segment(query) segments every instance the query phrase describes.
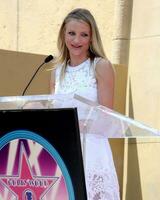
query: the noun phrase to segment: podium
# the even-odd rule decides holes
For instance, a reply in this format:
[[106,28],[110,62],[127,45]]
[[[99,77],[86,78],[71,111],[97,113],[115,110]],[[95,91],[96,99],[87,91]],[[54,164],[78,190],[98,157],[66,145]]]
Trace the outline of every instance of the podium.
[[160,138],[160,134],[159,130],[154,129],[114,111],[80,96],[79,95],[48,95],[24,96],[0,97],[0,173],[0,199],[9,200],[15,197],[19,200],[36,198],[49,200],[53,199],[58,200],[74,200],[87,199],[84,174],[85,168],[85,138],[87,134],[93,134],[98,137],[109,138],[135,139],[136,138]]
[[[0,157],[0,199],[7,200],[13,199],[22,200],[42,200],[78,200],[87,199],[86,192],[84,174],[79,132],[77,113],[76,108],[49,109],[49,105],[54,99],[49,99],[45,96],[30,96],[28,97],[2,97],[0,100]],[[35,109],[33,108],[37,101],[42,103],[43,108],[39,109]],[[32,109],[24,109],[32,103]]]

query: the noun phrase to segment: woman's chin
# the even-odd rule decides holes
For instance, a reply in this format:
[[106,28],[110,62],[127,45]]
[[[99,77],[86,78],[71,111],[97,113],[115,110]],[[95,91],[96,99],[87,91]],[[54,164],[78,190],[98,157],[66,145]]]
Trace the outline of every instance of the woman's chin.
[[87,54],[82,52],[83,51],[75,50],[74,52],[73,50],[70,54],[70,55],[80,57],[85,54]]

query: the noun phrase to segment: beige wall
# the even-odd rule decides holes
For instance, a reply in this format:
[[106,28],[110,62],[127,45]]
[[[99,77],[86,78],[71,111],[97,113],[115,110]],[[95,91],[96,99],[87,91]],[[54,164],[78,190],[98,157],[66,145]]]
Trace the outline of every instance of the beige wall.
[[[160,49],[160,28],[159,24],[160,12],[160,2],[157,0],[149,1],[151,0],[124,0],[120,1],[116,0],[116,20],[114,32],[112,53],[114,63],[122,64],[128,68],[128,82],[127,97],[126,114],[153,127],[160,129],[160,83],[159,79],[160,69],[159,65]],[[124,160],[123,167],[124,171],[123,175],[122,200],[145,200],[160,199],[159,186],[160,175],[159,171],[160,163],[159,155],[160,147],[160,140],[153,138],[137,138],[133,139],[125,140],[124,151]]]
[[[21,95],[24,88],[39,65],[43,61],[44,55],[52,54],[55,55],[56,49],[56,40],[58,29],[63,18],[70,10],[76,7],[84,7],[89,8],[94,15],[99,26],[106,53],[116,67],[117,76],[116,81],[115,109],[120,112],[124,113],[125,109],[126,76],[128,71],[129,75],[128,77],[127,114],[132,117],[156,128],[160,128],[160,119],[159,115],[160,111],[160,84],[159,77],[160,71],[158,59],[160,56],[159,46],[160,48],[160,28],[159,24],[160,12],[160,5],[159,0],[153,0],[152,2],[148,0],[103,0],[82,1],[68,0],[61,0],[56,4],[56,0],[37,0],[33,1],[17,0],[0,0],[0,50],[0,58],[1,62],[0,67],[0,96],[13,95]],[[124,141],[119,139],[115,140],[111,139],[110,141],[119,178],[123,199],[128,200],[139,200],[143,199],[147,200],[159,198],[158,188],[160,179],[159,168],[159,160],[157,152],[159,152],[159,140],[150,141],[136,140],[124,145]],[[47,66],[37,74],[26,94],[43,94],[49,92],[49,80],[50,72],[46,70]],[[19,53],[15,51],[24,52],[28,53]],[[136,187],[136,190],[132,189]]]
[[141,1],[135,0],[133,2],[130,40],[128,70],[129,76],[128,78],[129,82],[128,86],[127,109],[128,114],[136,119],[145,123],[155,128],[160,129],[160,80],[159,82],[160,66],[159,62],[160,54],[160,28],[159,24],[160,14],[160,2],[157,0],[150,1],[150,0]]
[[[43,63],[45,56],[43,55],[24,53],[14,51],[0,50],[0,59],[1,63],[0,72],[0,96],[10,96],[22,95],[23,91],[33,75],[41,63]],[[27,92],[26,90],[26,95],[41,94],[48,94],[49,92],[49,85],[50,71],[48,70],[51,66],[50,67],[51,63],[43,66],[39,71],[28,88]]]
[[59,28],[63,19],[68,12],[77,7],[81,7],[88,8],[92,13],[95,17],[101,34],[105,50],[109,58],[111,57],[112,36],[113,28],[114,4],[114,0],[108,0],[110,1],[102,0],[94,0],[90,1],[82,0],[61,0],[57,1],[53,0],[27,0],[4,0],[6,1],[1,0],[0,3],[0,42],[0,49],[13,50],[32,53],[41,54],[51,54],[55,55],[57,51],[56,46],[56,41]]
[[124,160],[123,166],[124,170],[123,183],[122,200],[156,200],[160,199],[160,192],[159,188],[160,182],[160,158],[159,154],[160,150],[160,138],[146,138],[140,137],[142,138],[130,138],[129,140],[125,139]]
[[7,1],[0,0],[0,49],[8,49],[17,50],[17,14],[17,1],[15,0],[5,0]]
[[116,64],[120,64],[126,66],[128,69],[128,84],[127,95],[126,114],[131,117],[148,125],[155,128],[160,129],[160,119],[159,115],[160,111],[160,83],[159,79],[160,69],[159,65],[160,49],[160,28],[159,24],[160,12],[160,4],[158,0],[153,0],[152,2],[149,0],[121,0],[123,1],[116,0],[115,9],[115,21],[113,35],[112,58],[112,62]]

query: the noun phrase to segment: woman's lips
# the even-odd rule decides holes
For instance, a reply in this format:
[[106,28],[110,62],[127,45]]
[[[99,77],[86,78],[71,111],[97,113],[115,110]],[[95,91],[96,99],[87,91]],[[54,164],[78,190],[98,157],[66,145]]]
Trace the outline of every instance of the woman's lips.
[[81,45],[75,46],[77,45],[72,45],[73,48],[81,48],[82,46]]

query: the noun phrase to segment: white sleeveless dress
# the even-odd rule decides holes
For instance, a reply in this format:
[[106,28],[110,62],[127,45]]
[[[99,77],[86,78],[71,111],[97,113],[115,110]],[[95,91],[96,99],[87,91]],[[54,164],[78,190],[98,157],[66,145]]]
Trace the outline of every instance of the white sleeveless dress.
[[[120,200],[119,193],[119,186],[116,172],[109,143],[106,138],[98,137],[92,134],[87,134],[85,140],[85,159],[84,163],[86,184],[88,200]],[[92,66],[91,65],[90,59],[87,60],[75,67],[67,66],[66,71],[65,77],[61,83],[59,79],[60,78],[61,66],[57,67],[56,71],[55,84],[55,94],[77,94],[93,101],[98,102],[97,93],[97,84],[94,71],[94,67],[100,58],[95,58],[94,62]],[[82,117],[80,108],[78,111],[78,117],[80,118]],[[81,137],[82,140],[82,134]]]

